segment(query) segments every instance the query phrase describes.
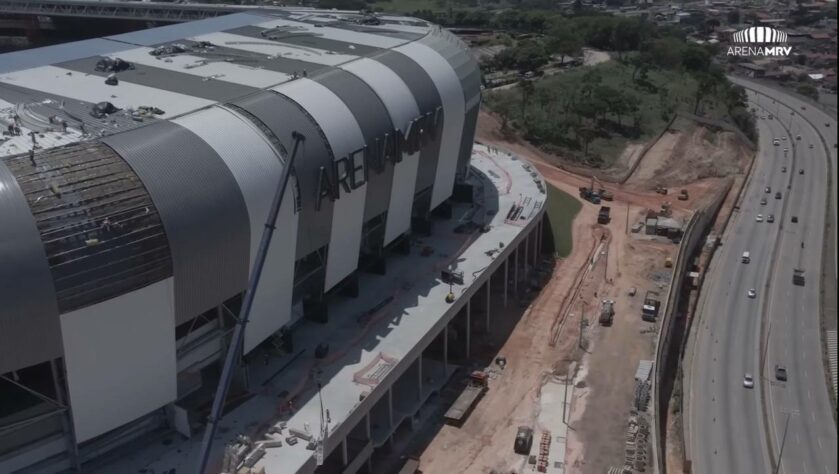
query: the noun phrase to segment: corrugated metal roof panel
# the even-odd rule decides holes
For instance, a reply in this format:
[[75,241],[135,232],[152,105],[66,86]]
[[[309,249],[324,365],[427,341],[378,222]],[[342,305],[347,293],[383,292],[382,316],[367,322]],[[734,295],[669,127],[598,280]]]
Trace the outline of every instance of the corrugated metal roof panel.
[[61,356],[62,350],[58,308],[52,279],[43,245],[27,201],[14,176],[0,158],[0,263],[0,346],[0,374],[46,361]]
[[[226,81],[222,78],[207,79],[167,69],[139,64],[133,64],[134,68],[117,73],[118,85],[112,86],[115,93],[119,93],[125,84],[133,84],[214,101],[226,101],[254,92],[256,88],[246,86]],[[55,66],[89,75],[98,76],[105,80],[112,72],[96,71],[96,65],[103,57],[95,56],[56,64]]]
[[247,209],[241,192],[231,172],[215,151],[195,134],[172,122],[162,121],[152,125],[104,138],[104,142],[122,156],[142,180],[160,214],[168,238],[172,256],[177,324],[185,322],[242,291],[247,287],[250,233]]
[[319,167],[330,167],[334,158],[333,153],[322,132],[312,118],[298,104],[286,97],[268,90],[237,101],[233,104],[258,118],[275,134],[288,151],[293,148],[292,132],[296,131],[305,136],[305,141],[300,145],[294,166],[299,189],[307,194],[301,196],[301,207],[299,213],[299,221],[296,256],[300,259],[328,244],[330,238],[333,208],[331,199],[323,199],[319,210],[316,209]]

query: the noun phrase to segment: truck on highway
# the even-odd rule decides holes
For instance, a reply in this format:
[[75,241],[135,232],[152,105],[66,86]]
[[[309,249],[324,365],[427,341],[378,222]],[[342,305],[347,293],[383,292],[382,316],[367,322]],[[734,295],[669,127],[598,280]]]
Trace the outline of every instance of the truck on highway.
[[805,284],[805,275],[804,270],[800,269],[794,269],[793,272],[793,284],[799,286],[804,286]]
[[610,214],[611,208],[608,206],[601,206],[599,211],[597,220],[599,224],[608,224],[611,219]]
[[646,292],[642,309],[642,319],[646,321],[650,321],[654,322],[657,318],[660,306],[660,295],[656,292],[651,290]]
[[751,263],[750,262],[750,252],[748,251],[744,251],[741,257],[741,262],[745,264]]
[[488,389],[488,375],[482,371],[473,371],[470,375],[468,385],[444,415],[447,422],[455,425],[459,425],[463,422],[475,403]]

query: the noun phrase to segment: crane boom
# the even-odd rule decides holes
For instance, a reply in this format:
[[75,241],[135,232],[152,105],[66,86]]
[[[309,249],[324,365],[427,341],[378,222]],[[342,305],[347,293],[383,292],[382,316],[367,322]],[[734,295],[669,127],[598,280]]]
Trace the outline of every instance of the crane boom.
[[226,356],[211,410],[209,414],[200,452],[197,473],[203,474],[206,470],[213,439],[216,432],[235,367],[237,358],[242,348],[244,333],[267,255],[276,222],[300,142],[305,141],[305,137],[295,130],[292,134],[294,146],[291,154],[283,169],[264,228],[262,236],[240,312]]

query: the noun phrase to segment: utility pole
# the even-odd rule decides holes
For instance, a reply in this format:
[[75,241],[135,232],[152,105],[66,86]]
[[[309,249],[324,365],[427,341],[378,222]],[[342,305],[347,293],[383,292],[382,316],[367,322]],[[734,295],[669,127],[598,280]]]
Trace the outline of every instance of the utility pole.
[[782,456],[785,444],[787,434],[788,426],[790,419],[790,413],[788,412],[786,416],[785,426],[779,451],[778,460],[775,470],[774,474],[778,474],[780,470],[782,463]]

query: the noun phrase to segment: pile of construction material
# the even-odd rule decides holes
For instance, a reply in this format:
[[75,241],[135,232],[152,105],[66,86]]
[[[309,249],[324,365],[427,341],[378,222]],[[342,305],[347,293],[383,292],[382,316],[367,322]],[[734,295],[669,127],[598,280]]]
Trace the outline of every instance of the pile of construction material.
[[633,401],[633,408],[640,412],[646,412],[650,399],[651,385],[648,380],[636,380],[635,395]]
[[240,435],[226,445],[222,462],[221,474],[265,474],[265,467],[255,468],[254,466],[266,454],[266,450],[272,448],[277,448],[282,446],[282,441],[278,439],[281,435],[282,425],[270,428],[267,439],[255,442],[248,436],[244,435]]
[[625,439],[625,448],[624,471],[632,472],[632,470],[642,472],[646,471],[648,460],[650,428],[649,422],[644,414],[633,414],[630,418]]
[[542,434],[539,445],[539,449],[536,462],[536,467],[537,471],[543,473],[547,472],[551,439],[551,435],[550,431],[545,430]]

